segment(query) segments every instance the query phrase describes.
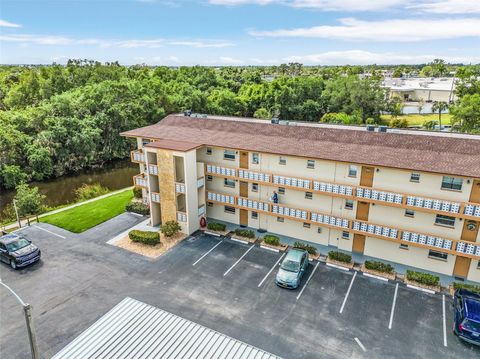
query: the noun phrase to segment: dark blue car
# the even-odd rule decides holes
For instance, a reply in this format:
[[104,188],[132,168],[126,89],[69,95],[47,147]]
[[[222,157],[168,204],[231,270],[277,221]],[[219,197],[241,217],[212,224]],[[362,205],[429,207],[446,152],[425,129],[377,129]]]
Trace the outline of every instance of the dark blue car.
[[480,295],[465,289],[459,289],[455,291],[453,303],[455,316],[454,321],[454,326],[453,330],[456,335],[463,340],[472,344],[480,345]]

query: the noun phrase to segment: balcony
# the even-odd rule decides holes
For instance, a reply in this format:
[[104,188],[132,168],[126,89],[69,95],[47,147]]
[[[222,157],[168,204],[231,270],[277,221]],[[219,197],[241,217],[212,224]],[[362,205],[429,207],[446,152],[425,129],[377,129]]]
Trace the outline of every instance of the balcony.
[[136,186],[145,188],[149,187],[147,185],[147,181],[143,174],[140,174],[133,177],[134,186]]
[[203,206],[198,207],[198,216],[201,216],[205,214],[205,205],[201,205]]
[[184,183],[176,182],[175,185],[175,192],[179,194],[184,193],[185,193],[185,185]]
[[134,150],[136,151],[131,151],[131,162],[140,163],[145,163],[145,156],[143,152],[139,150]]
[[151,195],[151,201],[153,202],[160,203],[160,194],[156,192],[152,192]]
[[205,177],[200,177],[202,178],[198,178],[197,181],[197,188],[200,188],[204,186],[205,184]]
[[177,211],[176,214],[177,217],[177,221],[182,222],[187,222],[187,214],[184,212]]
[[153,175],[157,175],[158,177],[158,166],[154,164],[149,164],[148,169],[149,174]]

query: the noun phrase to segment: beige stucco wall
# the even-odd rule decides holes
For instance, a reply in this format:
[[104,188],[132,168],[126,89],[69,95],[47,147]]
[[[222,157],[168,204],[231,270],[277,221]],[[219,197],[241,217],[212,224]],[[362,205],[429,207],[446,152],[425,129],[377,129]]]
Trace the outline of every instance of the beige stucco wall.
[[188,234],[192,233],[199,229],[199,218],[198,213],[199,199],[197,185],[197,165],[196,150],[192,150],[184,153],[184,163],[185,183],[186,193],[185,193],[187,212],[187,218]]
[[171,220],[176,220],[176,199],[174,179],[175,175],[173,155],[173,151],[163,150],[158,150],[157,155],[158,166],[161,170],[159,172],[159,182],[161,202],[161,211],[162,223]]
[[212,154],[207,156],[206,152],[206,146],[197,149],[197,160],[200,162],[211,163],[228,167],[239,167],[239,153],[240,152],[236,151],[236,160],[226,160],[223,158],[224,154],[224,149],[216,147],[212,147]]
[[479,265],[478,267],[480,261],[472,259],[471,261],[470,268],[468,274],[467,279],[472,281],[479,282],[480,284],[480,270]]

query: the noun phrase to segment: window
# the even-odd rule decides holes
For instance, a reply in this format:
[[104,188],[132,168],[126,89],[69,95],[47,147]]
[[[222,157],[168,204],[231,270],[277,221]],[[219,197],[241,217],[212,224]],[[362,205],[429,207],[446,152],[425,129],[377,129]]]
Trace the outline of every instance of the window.
[[309,228],[312,226],[308,223],[303,223],[303,227],[305,228]]
[[408,250],[408,245],[404,244],[400,244],[399,248],[402,249]]
[[285,188],[281,187],[279,187],[278,190],[278,194],[280,194],[284,195],[285,193]]
[[207,181],[212,181],[213,180],[213,176],[211,175],[207,175]]
[[320,233],[318,234],[322,233],[322,228],[320,227],[317,228],[317,233]]
[[444,226],[453,227],[454,227],[455,223],[455,217],[452,217],[444,215],[436,214],[435,224]]
[[413,219],[415,212],[414,210],[406,209],[405,212],[404,216],[405,215],[407,217],[412,217]]
[[286,158],[281,156],[279,158],[279,164],[282,165],[286,165]]
[[315,160],[307,160],[307,168],[312,169],[316,168],[315,167]]
[[305,199],[310,199],[310,201],[313,197],[313,196],[312,192],[305,192]]
[[258,192],[258,183],[252,183],[252,192]]
[[227,160],[235,160],[236,158],[236,151],[232,150],[225,150],[224,153],[224,159]]
[[212,148],[211,147],[207,147],[206,150],[206,154],[208,155],[212,155]]
[[254,219],[258,219],[258,212],[252,211],[251,214],[251,218]]
[[235,214],[236,210],[235,207],[228,206],[224,206],[224,211],[227,213],[231,214]]
[[279,222],[283,223],[284,222],[284,218],[282,217],[277,217],[277,222]]
[[445,176],[443,176],[441,187],[441,189],[454,190],[458,190],[459,192],[462,188],[463,180],[464,179]]
[[357,177],[357,173],[358,171],[357,166],[351,165],[349,165],[348,170],[348,176],[351,177]]
[[207,202],[207,206],[209,207],[213,207],[213,202]]
[[412,182],[420,182],[420,174],[418,173],[411,173],[410,180]]
[[350,235],[348,231],[342,231],[342,239],[350,239]]
[[428,257],[433,259],[437,259],[445,261],[447,261],[448,257],[448,254],[446,253],[436,251],[432,250],[429,250]]
[[227,178],[224,178],[224,186],[226,187],[230,187],[235,188],[235,180]]
[[252,163],[255,164],[259,164],[259,153],[252,153]]
[[480,259],[477,264],[477,269],[480,269]]
[[151,142],[150,139],[147,139],[143,138],[142,141],[142,146],[144,147]]
[[349,199],[345,200],[345,209],[347,209],[352,210],[354,206],[354,204],[353,200],[347,200]]

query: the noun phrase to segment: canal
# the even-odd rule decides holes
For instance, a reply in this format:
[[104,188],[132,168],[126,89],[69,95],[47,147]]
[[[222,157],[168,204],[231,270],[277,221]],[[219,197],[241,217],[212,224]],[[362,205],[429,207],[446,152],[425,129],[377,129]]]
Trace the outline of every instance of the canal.
[[[46,204],[51,207],[70,203],[75,201],[75,190],[85,184],[89,184],[98,183],[107,188],[113,191],[133,185],[132,177],[139,173],[139,169],[138,164],[134,164],[129,161],[120,161],[107,164],[101,168],[97,169],[86,170],[79,173],[61,177],[47,181],[30,183],[31,186],[37,186],[40,192],[46,196]],[[0,219],[3,210],[7,205],[11,203],[15,194],[15,190],[5,190],[0,188]]]

